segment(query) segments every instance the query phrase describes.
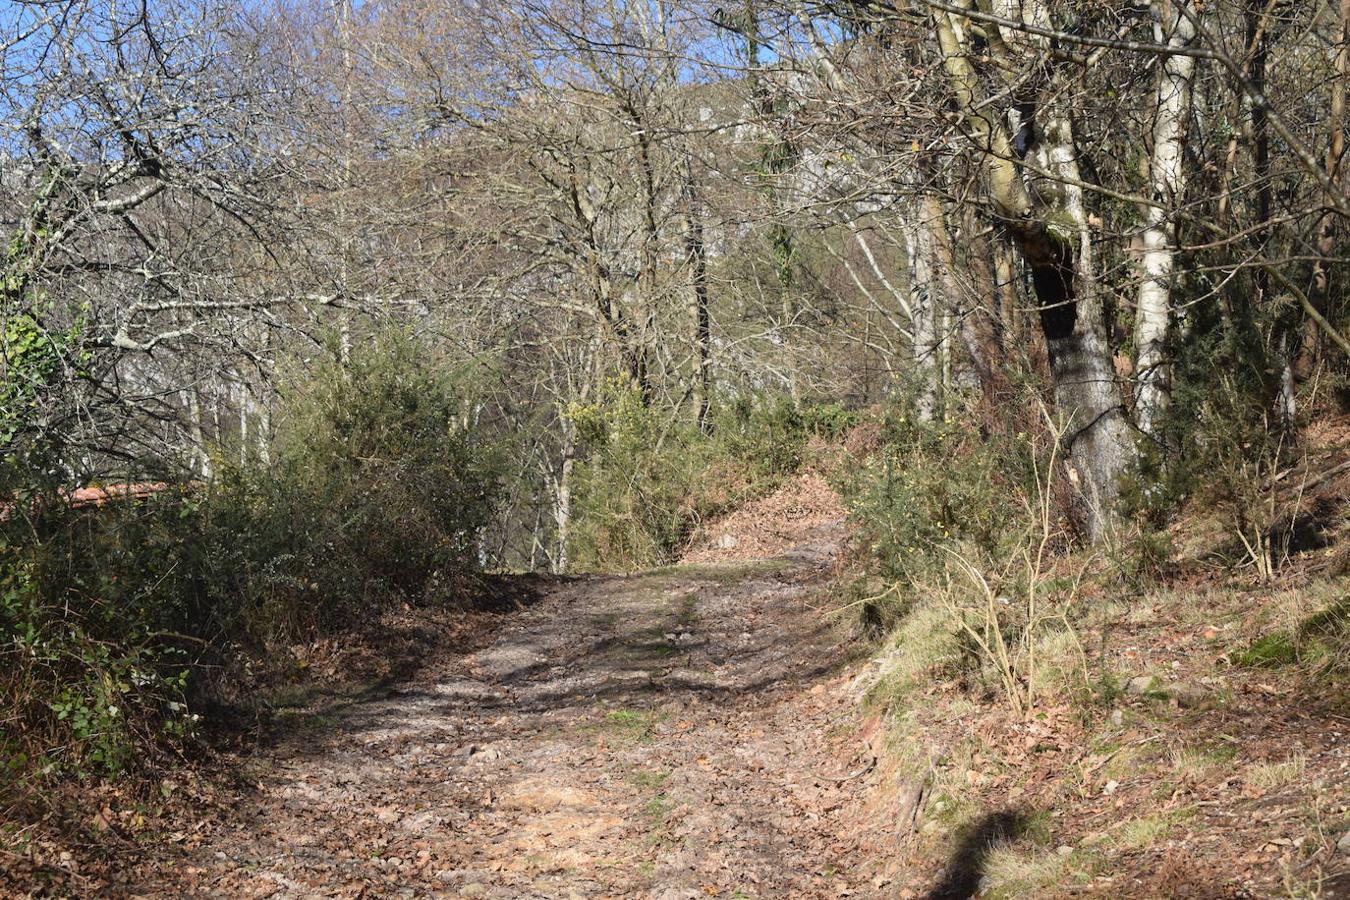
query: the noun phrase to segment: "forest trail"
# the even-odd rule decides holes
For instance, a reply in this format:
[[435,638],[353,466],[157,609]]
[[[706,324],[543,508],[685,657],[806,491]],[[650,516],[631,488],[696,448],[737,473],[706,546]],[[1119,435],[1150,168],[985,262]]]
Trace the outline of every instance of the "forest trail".
[[128,894],[146,896],[294,897],[417,896],[541,897],[826,897],[874,895],[883,882],[868,866],[857,821],[871,762],[849,727],[856,704],[843,663],[848,643],[816,606],[843,534],[836,521],[777,559],[680,567],[626,577],[592,576],[551,582],[536,603],[514,615],[479,651],[435,664],[388,696],[357,704],[331,722],[285,738],[249,767],[250,788],[232,805],[178,836],[178,849],[134,875]]

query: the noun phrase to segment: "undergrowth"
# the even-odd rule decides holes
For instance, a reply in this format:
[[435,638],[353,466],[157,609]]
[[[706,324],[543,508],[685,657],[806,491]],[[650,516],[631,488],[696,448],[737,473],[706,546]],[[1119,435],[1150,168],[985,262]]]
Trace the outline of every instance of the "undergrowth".
[[[926,803],[916,828],[928,850],[960,842],[1010,790],[1028,802],[1062,803],[1089,818],[1128,779],[1171,804],[1141,816],[1124,807],[1103,833],[1085,836],[1067,818],[1041,841],[1015,835],[990,843],[980,861],[981,888],[992,896],[1022,896],[1111,878],[1111,857],[1152,851],[1186,814],[1185,792],[1207,790],[1236,772],[1250,795],[1307,796],[1316,786],[1308,758],[1297,748],[1274,757],[1216,757],[1184,723],[1225,707],[1235,696],[1229,682],[1287,673],[1290,695],[1334,708],[1350,673],[1350,618],[1342,582],[1311,579],[1294,565],[1300,550],[1293,527],[1309,509],[1299,484],[1318,478],[1292,426],[1276,426],[1244,391],[1243,373],[1214,372],[1208,393],[1184,396],[1165,436],[1205,450],[1163,472],[1145,447],[1139,471],[1124,486],[1124,512],[1105,541],[1088,546],[1074,525],[1072,460],[1064,445],[1065,429],[1033,395],[1019,401],[1042,419],[1035,427],[977,427],[979,413],[951,397],[948,418],[923,418],[905,403],[883,412],[878,446],[852,463],[841,485],[854,527],[853,562],[838,603],[875,647],[877,665],[864,701],[883,717],[886,751],[906,784],[923,784]],[[1298,813],[1290,827],[1312,829],[1295,843],[1295,863],[1327,845],[1322,825]],[[1037,752],[1064,753],[1076,767],[1041,771]]]
[[277,666],[284,643],[362,626],[390,604],[452,601],[464,595],[463,580],[477,565],[476,538],[490,511],[496,480],[495,456],[460,425],[466,401],[453,376],[428,363],[427,350],[406,336],[392,335],[355,354],[348,365],[315,366],[283,396],[271,453],[236,464],[217,463],[218,477],[206,485],[175,475],[140,499],[112,499],[102,505],[74,505],[57,481],[23,469],[11,455],[0,495],[11,498],[0,515],[0,694],[4,699],[0,760],[5,808],[33,808],[47,786],[63,780],[104,779],[151,769],[190,746],[217,709],[242,700],[260,675]]
[[639,390],[623,380],[609,381],[596,403],[573,406],[569,411],[585,453],[575,472],[574,519],[568,537],[571,566],[580,571],[629,571],[672,563],[702,524],[772,490],[807,463],[811,437],[835,441],[857,422],[856,415],[835,404],[803,405],[786,398],[768,398],[745,395],[717,405],[703,430],[679,414],[645,403]]

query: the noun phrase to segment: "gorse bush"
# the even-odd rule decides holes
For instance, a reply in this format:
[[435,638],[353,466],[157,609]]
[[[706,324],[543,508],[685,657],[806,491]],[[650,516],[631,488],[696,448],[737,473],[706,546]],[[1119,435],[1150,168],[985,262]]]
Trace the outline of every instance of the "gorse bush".
[[347,366],[323,365],[284,397],[272,462],[227,470],[219,481],[219,516],[234,518],[226,530],[243,537],[238,564],[251,570],[240,590],[253,608],[253,621],[284,634],[346,626],[392,596],[415,601],[433,598],[454,585],[455,576],[477,566],[477,538],[491,513],[499,467],[495,450],[478,442],[463,424],[470,398],[463,396],[454,378],[425,363],[422,350],[407,337],[396,336],[352,358]]
[[354,356],[349,366],[322,365],[285,396],[270,459],[222,467],[211,485],[189,483],[185,477],[141,500],[113,500],[100,507],[73,508],[59,493],[12,493],[0,524],[0,690],[6,700],[2,752],[15,789],[55,772],[114,775],[191,735],[208,705],[227,698],[243,660],[258,660],[263,671],[279,643],[367,623],[390,603],[449,600],[462,595],[462,578],[477,565],[477,537],[492,508],[497,466],[492,449],[479,446],[463,426],[466,403],[454,379],[428,364],[423,349],[406,337],[395,335]]
[[579,570],[628,570],[669,563],[691,539],[699,525],[775,488],[783,478],[798,471],[806,460],[810,437],[837,439],[856,421],[856,415],[838,406],[801,406],[783,397],[772,401],[748,395],[716,407],[706,433],[679,416],[643,403],[639,390],[622,380],[608,383],[596,403],[574,407],[568,412],[585,454],[575,473],[574,517],[569,536],[571,566]]
[[1138,470],[1127,478],[1123,495],[1125,511],[1147,527],[1162,528],[1187,504],[1217,514],[1230,540],[1219,554],[1235,566],[1254,568],[1262,579],[1271,578],[1283,552],[1277,542],[1279,528],[1297,515],[1297,510],[1287,510],[1268,489],[1270,476],[1292,464],[1298,454],[1298,421],[1286,421],[1280,412],[1281,362],[1255,331],[1243,332],[1225,320],[1212,301],[1197,306],[1196,334],[1179,355],[1173,400],[1158,440],[1141,439]]
[[970,417],[918,419],[908,407],[887,414],[877,449],[855,468],[845,488],[862,562],[870,576],[855,583],[848,607],[856,609],[865,634],[888,638],[887,665],[895,689],[908,690],[928,676],[955,679],[974,695],[1000,698],[1015,716],[1025,717],[1046,693],[1063,694],[1066,683],[1083,684],[1083,654],[1073,629],[1076,598],[1088,569],[1063,553],[1071,545],[1072,509],[1059,501],[1054,485],[1064,474],[1059,426],[1042,405],[1036,431],[982,434],[970,424]]
[[858,422],[858,414],[836,404],[802,405],[786,397],[765,398],[742,394],[714,417],[712,433],[716,455],[748,464],[758,474],[769,478],[795,473],[804,462],[809,439],[813,437],[836,442]]
[[942,546],[960,543],[991,554],[1015,532],[1024,530],[1035,482],[1033,455],[1038,452],[1029,436],[997,444],[981,437],[973,428],[950,419],[925,420],[906,408],[889,411],[883,419],[879,449],[857,464],[844,486],[860,545],[880,576],[907,584],[942,559]]
[[680,423],[666,423],[655,409],[643,403],[638,389],[621,382],[607,383],[597,404],[573,407],[568,414],[588,455],[575,469],[574,518],[569,536],[569,554],[573,567],[582,570],[637,568],[662,563],[684,538],[691,524],[690,497],[704,462],[696,430]]

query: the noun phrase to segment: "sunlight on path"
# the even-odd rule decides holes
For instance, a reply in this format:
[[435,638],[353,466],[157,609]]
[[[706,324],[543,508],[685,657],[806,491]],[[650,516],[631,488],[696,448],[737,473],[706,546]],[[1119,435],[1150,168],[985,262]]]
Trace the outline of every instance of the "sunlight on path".
[[630,577],[585,577],[569,580],[510,622],[487,647],[435,669],[383,699],[359,705],[320,734],[293,738],[255,766],[258,788],[220,820],[203,823],[201,843],[147,871],[138,892],[150,895],[190,893],[222,897],[407,896],[562,897],[867,896],[875,892],[855,827],[863,786],[819,773],[844,772],[853,761],[848,740],[829,737],[850,717],[854,699],[843,690],[842,641],[812,608],[841,537],[837,521],[779,560],[676,568]]

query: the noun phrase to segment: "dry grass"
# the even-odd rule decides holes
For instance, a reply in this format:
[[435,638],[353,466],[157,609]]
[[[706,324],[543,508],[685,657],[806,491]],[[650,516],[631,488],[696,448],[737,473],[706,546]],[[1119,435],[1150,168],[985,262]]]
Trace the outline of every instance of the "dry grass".
[[1294,754],[1284,760],[1256,764],[1248,768],[1243,775],[1244,784],[1252,791],[1266,792],[1302,781],[1306,772],[1306,758],[1301,754]]
[[1093,855],[1068,848],[1044,849],[1022,849],[1009,844],[998,844],[990,849],[984,864],[984,891],[981,896],[1006,899],[1041,896],[1074,881],[1086,881],[1091,877],[1095,861]]
[[876,682],[868,693],[868,701],[883,708],[903,708],[900,703],[913,687],[928,680],[936,670],[958,658],[960,652],[953,625],[947,610],[935,605],[921,605],[912,610],[892,635],[879,658],[879,671]]
[[1078,635],[1071,628],[1060,627],[1049,630],[1036,638],[1034,654],[1039,664],[1033,674],[1033,693],[1038,696],[1055,697],[1069,697],[1090,685],[1090,677],[1082,644]]

